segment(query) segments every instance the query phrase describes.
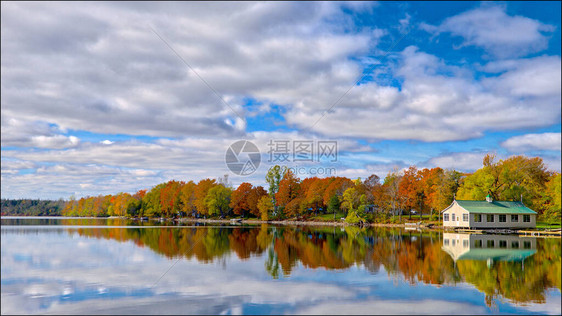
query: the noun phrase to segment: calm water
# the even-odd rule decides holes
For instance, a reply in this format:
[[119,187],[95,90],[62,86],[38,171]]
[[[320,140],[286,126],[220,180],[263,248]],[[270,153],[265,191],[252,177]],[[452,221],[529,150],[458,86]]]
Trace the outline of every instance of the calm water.
[[1,229],[1,313],[102,313],[121,314],[144,313],[205,314],[254,314],[258,313],[293,314],[356,314],[420,313],[465,314],[561,314],[561,239],[521,238],[514,236],[464,235],[381,229],[250,226],[178,226],[157,222],[141,223],[115,219],[97,219],[25,218],[3,217]]

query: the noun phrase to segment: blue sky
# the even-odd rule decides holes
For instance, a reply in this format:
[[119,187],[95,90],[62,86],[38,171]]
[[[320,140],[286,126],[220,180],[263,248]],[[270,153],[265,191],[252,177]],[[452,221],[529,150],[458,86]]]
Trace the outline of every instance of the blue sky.
[[[484,154],[492,152],[500,159],[519,154],[542,157],[549,170],[560,171],[561,143],[561,31],[560,2],[453,2],[253,3],[2,3],[2,104],[2,198],[50,198],[132,192],[172,179],[184,180],[220,177],[228,173],[234,186],[245,181],[262,184],[268,166],[268,143],[273,140],[337,141],[338,162],[288,163],[289,167],[305,167],[301,179],[322,168],[330,168],[333,175],[365,178],[374,173],[383,178],[388,172],[415,165],[421,168],[438,166],[470,172],[480,168]],[[230,172],[223,158],[229,145],[242,138],[256,143],[262,154],[262,163],[254,174],[243,177]]]

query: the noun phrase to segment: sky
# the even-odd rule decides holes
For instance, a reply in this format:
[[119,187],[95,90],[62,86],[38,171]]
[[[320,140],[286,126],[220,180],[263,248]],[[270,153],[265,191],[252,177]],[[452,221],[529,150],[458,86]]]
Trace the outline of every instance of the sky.
[[[561,2],[345,2],[303,2],[181,3],[125,2],[67,3],[1,2],[1,198],[30,198],[53,199],[138,191],[172,179],[184,181],[228,176],[234,187],[245,181],[264,186],[264,175],[273,163],[292,167],[301,179],[310,176],[385,177],[387,173],[414,165],[420,168],[442,167],[471,173],[481,167],[484,154],[493,153],[501,160],[513,155],[541,156],[549,170],[561,171]],[[225,162],[225,152],[237,140],[248,140],[258,147],[262,159],[256,171],[244,176],[233,173]],[[337,143],[336,160],[320,156],[320,142]],[[312,161],[297,161],[296,147],[303,142],[310,144]],[[280,163],[278,143],[289,145],[289,159]],[[249,157],[242,152],[239,159],[246,161]]]

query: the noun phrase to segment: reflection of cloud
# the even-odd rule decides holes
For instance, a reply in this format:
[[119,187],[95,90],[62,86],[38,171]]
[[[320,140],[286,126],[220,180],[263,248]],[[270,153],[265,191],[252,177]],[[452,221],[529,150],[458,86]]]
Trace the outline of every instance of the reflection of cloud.
[[[555,315],[561,315],[562,311],[560,303],[560,299],[556,300],[548,300],[541,304],[532,303],[526,304],[522,304],[526,310],[530,313],[550,314]],[[550,290],[554,296],[560,297],[560,291],[561,290],[557,289]]]
[[[114,239],[100,239],[81,236],[62,228],[46,230],[33,228],[10,229],[3,226],[1,242],[2,288],[2,314],[18,313],[65,314],[227,314],[248,313],[247,306],[252,306],[252,311],[259,313],[321,313],[325,314],[382,313],[483,313],[487,311],[479,291],[462,283],[449,287],[440,288],[420,283],[413,287],[406,281],[394,279],[386,273],[370,274],[360,265],[338,272],[321,269],[308,269],[297,264],[290,278],[273,280],[264,269],[265,256],[252,256],[243,262],[235,255],[228,254],[206,265],[194,258],[180,260],[156,285],[152,286],[176,260],[156,254],[148,247],[139,247],[133,241],[118,242]],[[546,295],[547,304],[540,306],[542,312],[556,312],[561,306],[556,303],[560,295]],[[92,236],[102,235],[102,229],[91,229]],[[520,311],[508,303],[504,303],[513,311]]]
[[[34,235],[15,234],[3,229],[2,244],[2,267],[11,267],[7,276],[3,271],[2,280],[8,279],[11,283],[2,286],[2,314],[10,313],[189,313],[217,314],[226,311],[234,305],[246,302],[256,304],[304,304],[308,302],[339,298],[353,299],[355,291],[335,285],[323,284],[314,281],[280,282],[270,279],[266,274],[261,257],[253,257],[239,266],[233,257],[224,257],[229,262],[224,270],[213,264],[201,264],[195,260],[181,260],[152,289],[151,286],[174,261],[155,254],[149,248],[139,248],[131,242],[120,243],[110,240],[87,238],[76,235],[69,239],[65,234],[39,232],[41,239],[35,242]],[[15,261],[24,253],[32,259],[25,262]],[[48,303],[48,304],[24,304],[28,301]],[[140,292],[149,297],[133,298]],[[114,296],[119,300],[105,300]],[[100,295],[99,287],[106,289]],[[4,304],[5,300],[13,303]]]
[[363,302],[336,302],[324,303],[297,311],[297,314],[391,314],[463,314],[467,313],[474,314],[485,314],[487,310],[483,307],[477,307],[473,305],[464,303],[435,300],[411,301],[395,301],[374,300]]

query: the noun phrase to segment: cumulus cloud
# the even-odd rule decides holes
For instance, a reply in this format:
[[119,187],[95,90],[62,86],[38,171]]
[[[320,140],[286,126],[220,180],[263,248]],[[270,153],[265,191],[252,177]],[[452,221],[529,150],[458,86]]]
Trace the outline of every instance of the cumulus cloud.
[[[377,39],[368,33],[343,33],[350,22],[337,3],[312,3],[300,5],[292,3],[236,3],[225,5],[197,3],[171,4],[95,4],[72,5],[30,3],[24,4],[8,3],[2,9],[2,80],[2,114],[28,120],[43,120],[63,127],[99,133],[114,133],[174,137],[206,135],[243,135],[245,127],[243,120],[237,120],[237,113],[246,116],[243,99],[257,90],[287,91],[299,86],[302,81],[326,75],[333,77],[337,75],[333,65],[344,64],[350,55],[366,52]],[[153,32],[152,27],[191,65],[198,75],[189,69]],[[228,102],[228,107],[215,94],[215,90]],[[202,77],[213,89],[208,88],[197,75]]]
[[1,140],[2,146],[25,147],[29,147],[55,149],[61,149],[75,147],[80,144],[80,139],[77,137],[72,135],[68,136],[60,134],[64,132],[59,128],[48,124],[42,121],[28,121],[12,118],[8,118],[3,115],[1,128],[2,138]]
[[540,134],[528,134],[517,136],[512,137],[501,143],[501,146],[506,148],[512,152],[516,152],[521,153],[528,151],[535,150],[544,150],[561,151],[561,145],[562,141],[560,133],[542,133]]
[[441,24],[436,26],[425,24],[420,25],[422,28],[437,35],[441,33],[449,33],[454,36],[459,36],[464,38],[463,46],[473,45],[482,47],[497,57],[505,57],[522,56],[545,49],[548,45],[548,35],[554,31],[555,27],[551,25],[545,24],[537,20],[517,15],[513,16],[506,14],[506,7],[494,5],[481,7],[447,18]]
[[[457,152],[455,153],[448,153],[433,157],[424,162],[420,163],[420,167],[426,167],[428,168],[439,167],[447,169],[453,169],[464,172],[473,172],[482,167],[483,165],[483,158],[489,152]],[[539,158],[542,158],[544,163],[548,170],[560,172],[562,165],[560,154],[555,154],[553,155],[543,155]],[[496,160],[505,159],[509,157],[509,155],[494,152],[496,155]]]
[[[298,4],[288,2],[202,3],[75,3],[2,3],[2,191],[18,197],[37,194],[59,197],[74,192],[78,195],[138,190],[169,179],[197,179],[221,176],[228,172],[224,162],[224,150],[236,139],[250,139],[266,150],[269,139],[337,139],[341,151],[351,153],[338,168],[348,176],[361,176],[360,171],[375,172],[382,177],[395,166],[416,161],[392,162],[368,158],[359,161],[353,157],[377,152],[371,145],[379,140],[417,140],[425,142],[464,140],[483,136],[486,132],[548,126],[560,122],[560,56],[543,56],[490,61],[477,70],[491,75],[482,81],[469,66],[455,66],[414,46],[409,46],[391,54],[381,61],[377,59],[387,47],[379,47],[382,39],[416,23],[410,14],[401,12],[396,22],[400,29],[381,29],[373,25],[357,25],[352,13],[368,13],[377,10],[377,4],[313,2]],[[463,23],[477,30],[465,45],[482,45],[485,34],[472,22],[478,14],[492,14],[516,31],[521,23],[529,26],[529,35],[518,41],[507,38],[502,43],[507,47],[537,51],[545,47],[542,38],[549,27],[535,20],[506,14],[504,9],[492,7],[469,11],[434,27],[433,33],[452,32],[454,23]],[[264,132],[254,125],[249,133],[246,118],[256,120],[275,115],[287,132]],[[400,84],[367,80],[349,90],[367,67],[374,68],[372,77],[385,76]],[[162,42],[152,29],[162,36],[212,88],[211,89]],[[266,164],[249,178],[234,179],[233,185],[246,180],[262,185]],[[115,133],[128,137],[149,136],[147,142],[112,137]],[[327,112],[323,112],[344,94],[340,102]],[[248,99],[256,101],[260,106],[248,106]],[[87,132],[84,137],[67,131]],[[215,91],[227,102],[228,107],[216,96]],[[502,25],[500,35],[508,32]]]
[[[340,85],[335,89],[331,87],[308,87],[314,91],[323,91],[312,95],[300,95],[286,115],[286,120],[304,129],[309,129],[331,136],[340,135],[373,139],[392,139],[434,141],[464,140],[483,136],[485,131],[513,129],[546,126],[559,122],[560,110],[560,56],[540,57],[523,60],[500,75],[481,81],[476,80],[473,72],[465,68],[448,65],[438,57],[421,51],[417,47],[409,46],[397,56],[399,61],[392,72],[403,81],[401,87],[381,86],[372,81],[355,87],[348,93],[343,101],[322,117],[322,111],[339,93],[343,94],[349,86]],[[532,78],[536,83],[528,83]],[[319,124],[312,125],[319,119]]]
[[[152,142],[144,142],[135,140],[114,142],[110,145],[103,143],[83,143],[76,147],[63,150],[3,150],[2,190],[13,197],[40,196],[44,198],[68,197],[71,193],[78,197],[82,196],[115,193],[119,191],[130,192],[149,188],[159,183],[173,179],[186,181],[191,180],[197,181],[206,178],[217,178],[230,173],[225,162],[225,154],[228,147],[239,139],[233,138],[184,138],[180,139],[158,139]],[[261,153],[261,165],[255,173],[247,177],[231,175],[231,181],[234,186],[249,181],[257,185],[265,185],[264,178],[268,168],[277,162],[270,160],[271,141],[284,140],[289,142],[311,140],[315,145],[319,141],[325,140],[336,141],[339,154],[374,153],[376,149],[361,144],[356,140],[341,138],[328,139],[294,131],[295,132],[254,132],[247,135],[247,139],[255,143]],[[322,176],[338,175],[340,170],[349,169],[344,163],[312,162],[307,164],[293,163],[291,158],[288,165],[292,167],[301,166],[307,168],[332,167],[337,169],[335,174],[326,174]],[[23,173],[19,171],[34,167],[34,172]],[[5,159],[11,162],[4,166]],[[291,145],[290,154],[294,153]]]
[[458,152],[456,153],[450,153],[431,158],[427,162],[423,163],[424,167],[426,166],[431,168],[434,167],[440,167],[446,169],[452,169],[465,172],[471,172],[475,171],[483,166],[483,159],[488,152]]

